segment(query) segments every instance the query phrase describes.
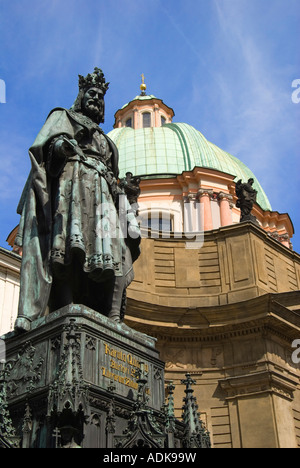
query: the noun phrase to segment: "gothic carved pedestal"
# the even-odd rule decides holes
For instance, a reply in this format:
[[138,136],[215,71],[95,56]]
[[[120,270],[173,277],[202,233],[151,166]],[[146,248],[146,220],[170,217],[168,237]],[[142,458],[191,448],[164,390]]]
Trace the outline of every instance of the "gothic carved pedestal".
[[123,324],[117,324],[92,310],[80,305],[71,305],[34,322],[30,332],[19,335],[12,333],[6,337],[7,355],[6,367],[7,373],[6,391],[12,419],[15,427],[23,424],[25,412],[31,415],[31,432],[25,444],[29,447],[47,447],[68,446],[95,447],[114,447],[114,437],[122,435],[125,430],[138,394],[141,368],[147,377],[147,386],[145,390],[148,406],[151,411],[159,413],[165,402],[164,385],[164,366],[155,347],[155,339],[131,329]]
[[[0,426],[0,436],[9,436],[20,442],[21,448],[139,448],[190,447],[205,448],[210,446],[209,436],[197,415],[195,399],[190,399],[195,407],[187,421],[176,421],[172,407],[172,394],[169,395],[169,404],[165,406],[164,364],[159,358],[159,353],[156,349],[156,339],[134,330],[123,324],[119,324],[82,305],[70,305],[33,322],[30,332],[19,334],[11,333],[6,336],[7,361],[0,373],[1,393],[6,416],[11,428],[11,434],[4,434]],[[197,420],[197,424],[189,436],[189,426]],[[192,382],[187,378],[188,393],[194,392],[191,388]],[[184,398],[186,408],[190,404]]]

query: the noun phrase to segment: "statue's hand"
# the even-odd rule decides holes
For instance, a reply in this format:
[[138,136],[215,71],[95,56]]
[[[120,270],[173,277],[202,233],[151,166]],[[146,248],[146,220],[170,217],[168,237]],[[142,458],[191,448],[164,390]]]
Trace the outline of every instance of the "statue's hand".
[[75,149],[78,144],[76,140],[72,139],[68,139],[66,136],[62,135],[55,143],[55,151],[57,155],[63,158],[71,156],[75,154],[76,153],[76,149]]
[[75,154],[76,152],[76,147],[78,144],[76,140],[72,139],[68,139],[67,137],[63,137],[62,148],[62,150],[65,156],[70,156]]

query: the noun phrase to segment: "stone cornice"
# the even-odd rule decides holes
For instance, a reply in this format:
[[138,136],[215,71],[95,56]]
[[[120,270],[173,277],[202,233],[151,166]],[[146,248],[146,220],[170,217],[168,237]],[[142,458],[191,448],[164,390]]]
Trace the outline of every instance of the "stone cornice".
[[[257,236],[261,238],[266,244],[278,251],[287,256],[292,260],[300,263],[300,254],[287,248],[271,237],[270,233],[265,231],[264,229],[250,222],[244,222],[235,224],[221,227],[220,228],[205,232],[205,241],[213,240],[217,242],[222,239],[228,237],[238,236],[247,233],[252,233]],[[190,239],[186,238],[183,233],[182,239],[178,239],[171,231],[168,241],[172,242],[176,242],[188,240],[190,241]]]
[[267,244],[286,255],[290,258],[296,261],[300,262],[300,254],[296,252],[289,249],[281,244],[271,237],[270,233],[267,232],[262,228],[250,222],[244,222],[233,225],[228,226],[224,226],[218,229],[209,232],[205,232],[205,237],[208,241],[211,237],[217,240],[220,238],[219,237],[239,235],[246,232],[252,233],[263,239]]
[[300,331],[297,333],[290,332],[287,330],[283,330],[277,329],[276,325],[267,324],[264,322],[261,323],[257,322],[242,326],[238,326],[230,328],[225,326],[223,330],[210,330],[206,332],[203,330],[191,330],[183,329],[165,328],[134,321],[131,316],[126,321],[131,327],[142,333],[151,333],[152,336],[157,339],[175,343],[190,343],[194,342],[205,343],[211,343],[249,337],[253,337],[254,335],[267,337],[268,335],[275,336],[285,345],[290,344],[296,338],[300,336]]
[[300,316],[298,312],[288,308],[288,303],[291,307],[300,303],[300,291],[282,294],[285,305],[280,304],[281,294],[269,294],[237,304],[232,304],[214,307],[203,307],[192,309],[177,309],[150,305],[129,299],[126,321],[128,325],[139,330],[145,330],[157,337],[167,337],[173,341],[183,340],[212,341],[218,339],[230,339],[255,333],[264,334],[270,333],[275,334],[284,341],[290,342],[300,336]]
[[255,373],[229,377],[219,380],[219,383],[221,387],[227,394],[226,400],[230,400],[243,397],[248,397],[259,394],[266,393],[276,394],[289,400],[292,401],[294,397],[294,392],[297,388],[298,382],[297,378],[288,377],[276,371],[268,371],[264,371]]

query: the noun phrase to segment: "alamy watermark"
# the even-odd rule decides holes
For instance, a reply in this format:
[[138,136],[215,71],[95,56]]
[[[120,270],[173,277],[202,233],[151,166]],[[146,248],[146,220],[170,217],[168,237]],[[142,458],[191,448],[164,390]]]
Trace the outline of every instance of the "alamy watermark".
[[293,103],[298,104],[300,103],[300,79],[294,79],[292,83],[292,88],[296,88],[293,92],[291,98]]
[[130,238],[135,239],[140,235],[139,229],[136,229],[136,222],[142,229],[142,237],[169,239],[172,238],[185,240],[186,248],[191,249],[198,249],[202,247],[204,242],[204,214],[203,205],[199,201],[189,202],[184,202],[182,211],[179,222],[174,220],[173,215],[167,207],[163,209],[154,203],[145,204],[141,202],[128,206],[126,196],[120,195],[119,198],[118,211],[116,211],[113,202],[108,202],[99,204],[96,211],[96,225],[95,232],[96,236],[102,239]]
[[292,348],[296,348],[294,352],[292,354],[292,362],[295,364],[300,364],[300,339],[295,339],[292,344]]
[[0,79],[0,103],[6,103],[6,85],[4,80]]
[[1,368],[1,364],[4,364],[6,361],[6,346],[4,340],[0,339],[0,370]]

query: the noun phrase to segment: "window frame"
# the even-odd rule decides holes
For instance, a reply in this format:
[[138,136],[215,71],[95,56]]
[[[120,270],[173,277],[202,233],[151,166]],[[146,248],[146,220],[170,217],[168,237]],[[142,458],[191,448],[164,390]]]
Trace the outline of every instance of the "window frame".
[[[151,128],[152,124],[152,117],[151,112],[149,112],[148,110],[142,113],[142,128]],[[144,117],[146,117],[146,115],[149,119],[149,125],[145,125]]]

